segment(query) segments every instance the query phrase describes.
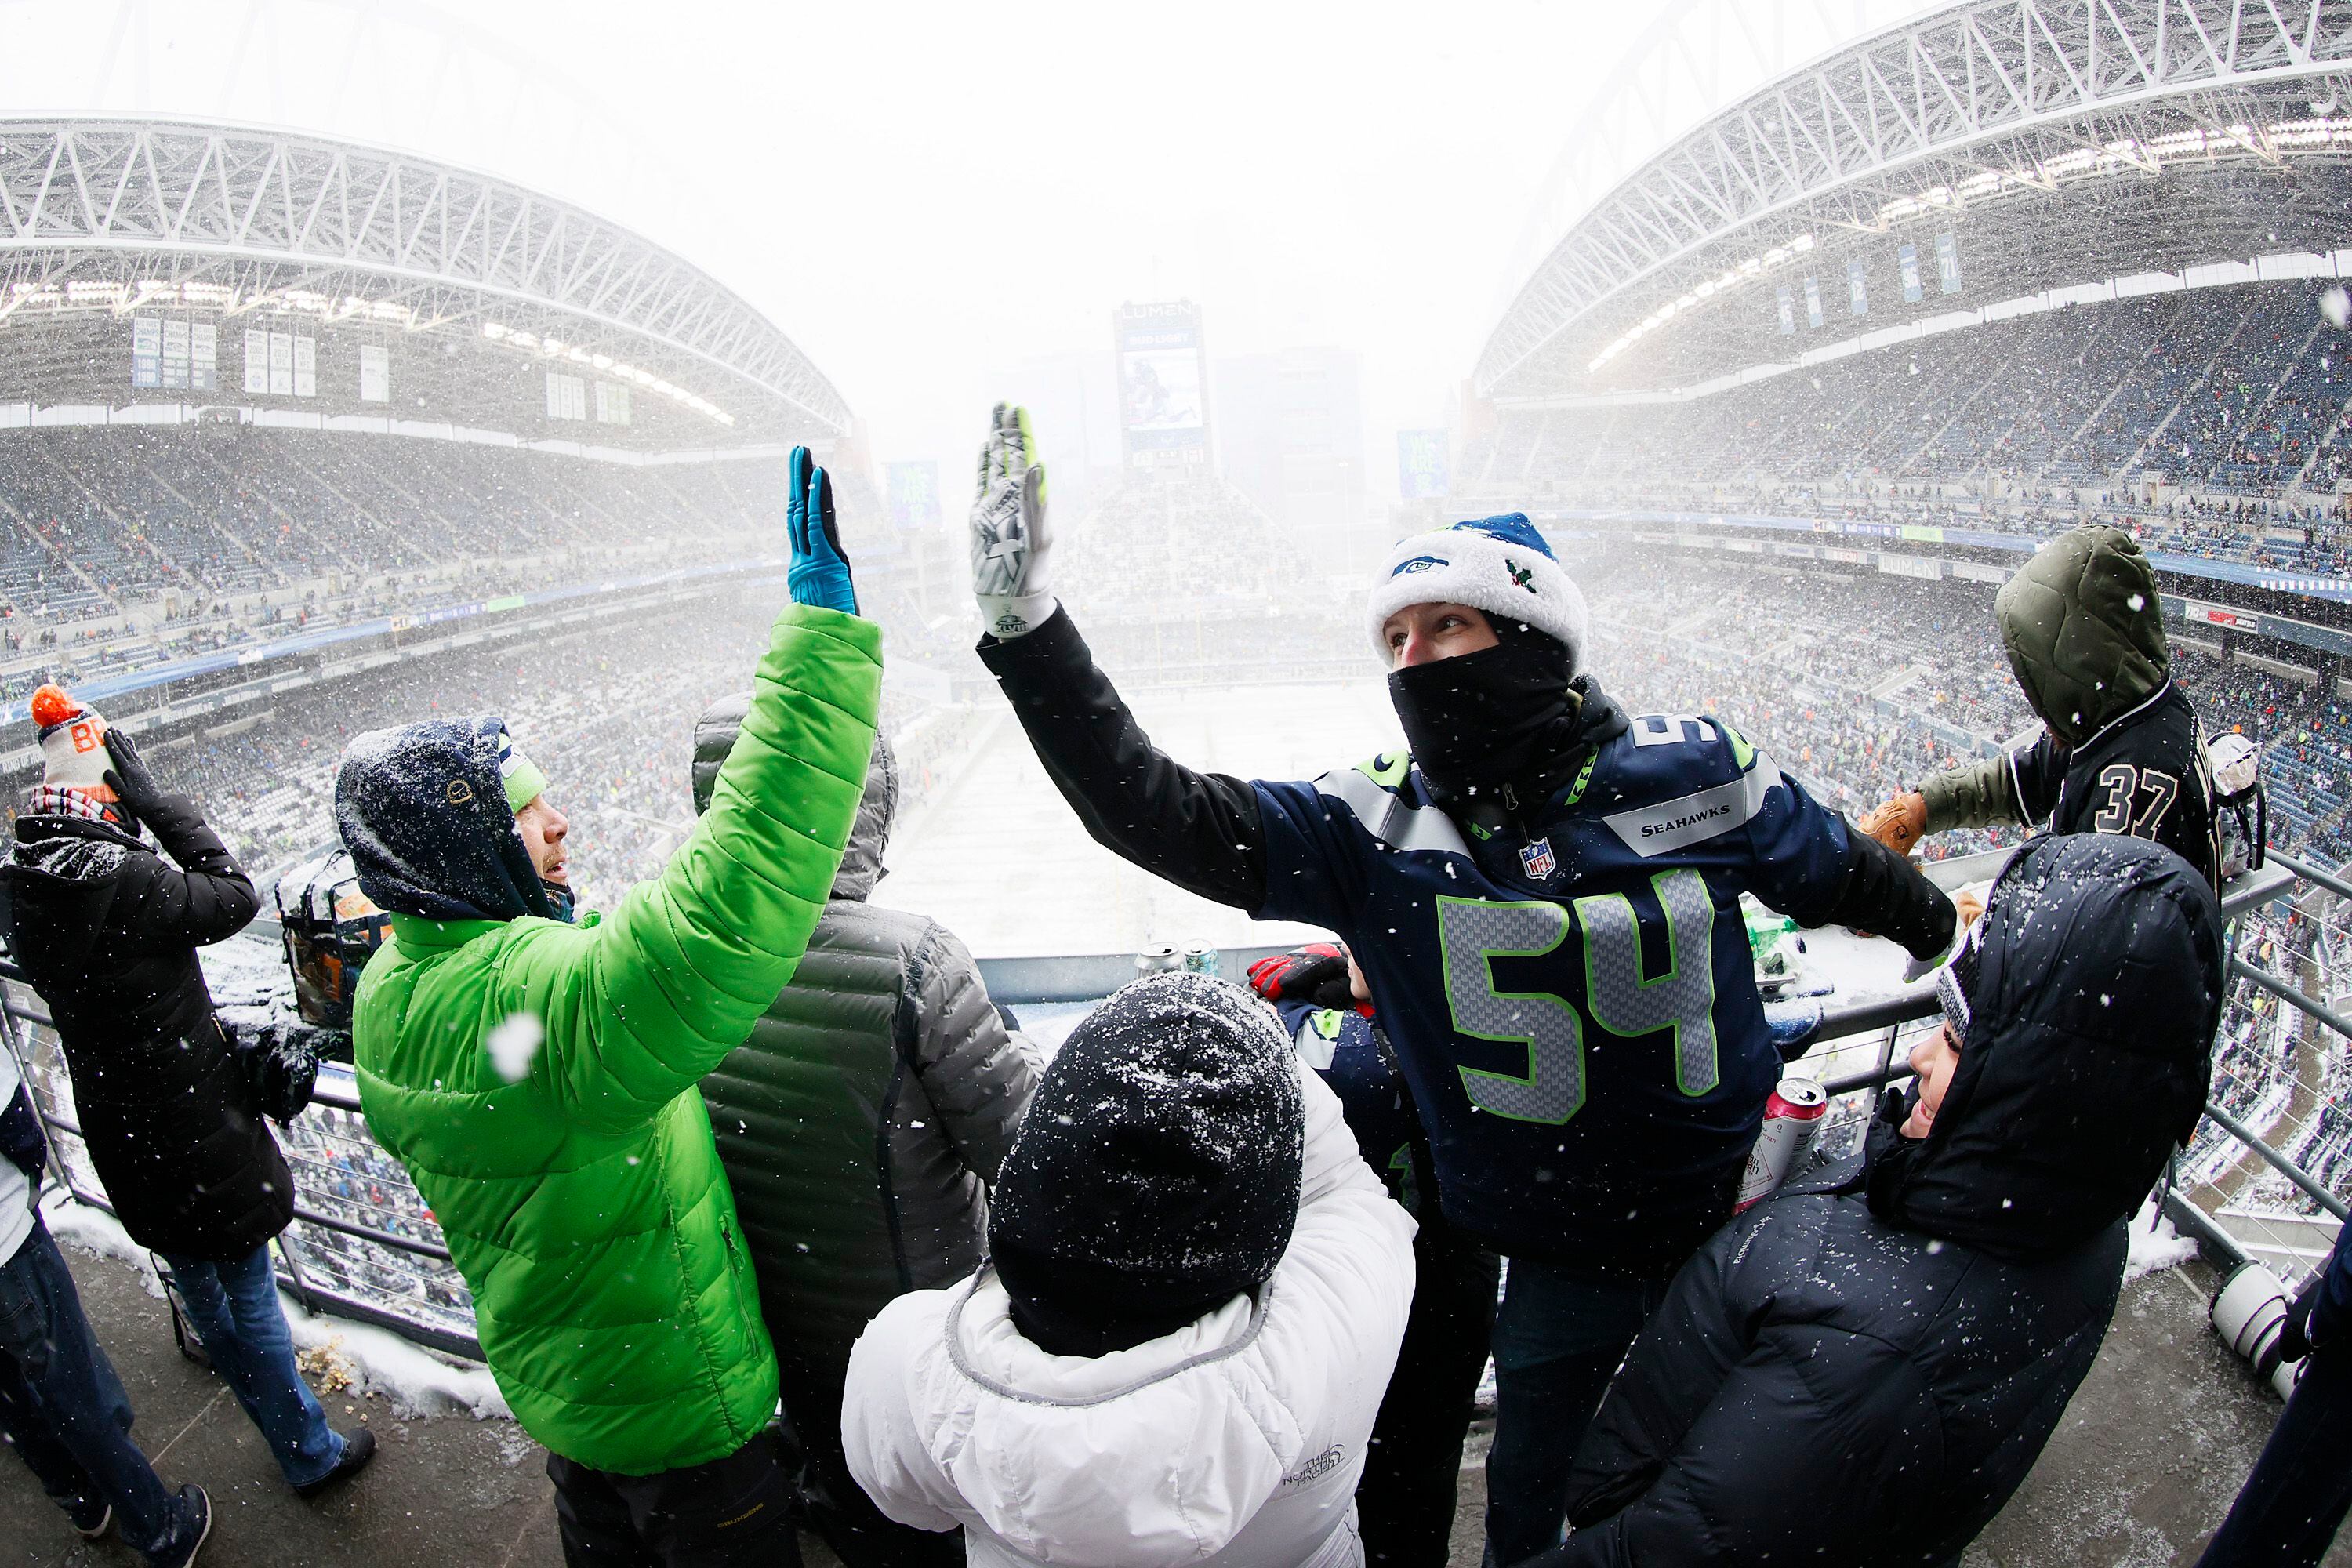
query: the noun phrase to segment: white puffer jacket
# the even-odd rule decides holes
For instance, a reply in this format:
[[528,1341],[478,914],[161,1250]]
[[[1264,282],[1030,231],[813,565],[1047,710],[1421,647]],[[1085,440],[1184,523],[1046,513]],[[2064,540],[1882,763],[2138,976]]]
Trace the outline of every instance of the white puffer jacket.
[[1053,1355],[1029,1342],[1012,1323],[1005,1292],[990,1269],[951,1288],[901,1296],[873,1320],[853,1351],[844,1404],[844,1436],[850,1471],[885,1514],[919,1529],[966,1529],[967,1562],[983,1568],[1336,1568],[1362,1563],[1352,1505],[1370,1430],[1397,1355],[1413,1289],[1412,1223],[1363,1162],[1331,1090],[1302,1068],[1305,1128],[1300,1208],[1286,1252],[1255,1301],[1244,1294],[1175,1333],[1095,1359]]

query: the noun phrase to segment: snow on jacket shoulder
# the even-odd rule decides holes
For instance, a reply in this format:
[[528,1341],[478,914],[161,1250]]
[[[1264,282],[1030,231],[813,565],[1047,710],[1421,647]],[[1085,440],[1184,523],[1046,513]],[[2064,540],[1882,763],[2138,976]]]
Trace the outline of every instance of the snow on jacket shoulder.
[[1351,1510],[1371,1426],[1398,1351],[1413,1289],[1412,1224],[1363,1163],[1331,1090],[1302,1068],[1306,1125],[1300,1209],[1287,1250],[1256,1300],[1242,1295],[1175,1333],[1096,1359],[1054,1356],[1031,1342],[1012,1324],[1004,1289],[985,1268],[971,1283],[899,1298],[875,1319],[853,1352],[843,1419],[851,1472],[887,1516],[922,1529],[964,1528],[970,1563],[1008,1568],[1036,1564],[1325,1568],[1361,1562]]

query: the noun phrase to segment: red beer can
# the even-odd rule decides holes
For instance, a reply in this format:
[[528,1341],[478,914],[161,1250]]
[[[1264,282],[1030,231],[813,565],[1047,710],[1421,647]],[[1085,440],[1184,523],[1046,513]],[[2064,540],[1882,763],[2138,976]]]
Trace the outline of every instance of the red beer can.
[[1775,1191],[1809,1155],[1826,1113],[1828,1097],[1822,1086],[1811,1079],[1790,1077],[1782,1079],[1768,1100],[1762,1127],[1747,1163],[1735,1212],[1742,1211]]

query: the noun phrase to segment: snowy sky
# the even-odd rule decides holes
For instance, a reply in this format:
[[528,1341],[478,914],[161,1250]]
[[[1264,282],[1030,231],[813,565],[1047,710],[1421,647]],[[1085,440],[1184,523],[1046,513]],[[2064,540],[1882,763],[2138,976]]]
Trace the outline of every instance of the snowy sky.
[[[1376,484],[1393,460],[1393,429],[1442,423],[1514,276],[1521,226],[1571,126],[1658,12],[1596,0],[1460,0],[1449,5],[1202,0],[1166,4],[729,4],[719,0],[474,0],[458,26],[469,58],[445,73],[435,51],[451,36],[446,11],[411,0],[76,0],[73,27],[24,24],[61,15],[54,5],[0,0],[12,44],[0,57],[0,90],[19,112],[197,112],[393,143],[472,164],[586,203],[690,257],[761,306],[813,355],[866,423],[877,459],[938,457],[951,475],[970,462],[988,405],[1028,358],[1108,352],[1110,311],[1122,300],[1190,297],[1203,305],[1213,357],[1308,344],[1350,347],[1363,354],[1370,453]],[[1839,0],[1826,7],[1852,26],[1880,0]]]

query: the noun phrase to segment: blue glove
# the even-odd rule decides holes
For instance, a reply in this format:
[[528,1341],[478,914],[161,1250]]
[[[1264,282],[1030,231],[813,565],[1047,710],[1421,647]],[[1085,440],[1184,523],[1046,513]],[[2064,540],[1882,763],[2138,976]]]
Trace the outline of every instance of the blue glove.
[[858,604],[850,568],[839,542],[831,482],[825,469],[814,466],[806,447],[794,447],[789,458],[787,526],[792,553],[787,584],[795,604],[857,615]]

